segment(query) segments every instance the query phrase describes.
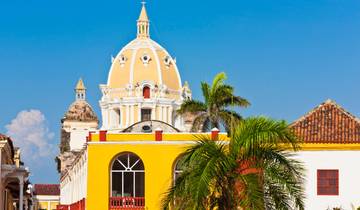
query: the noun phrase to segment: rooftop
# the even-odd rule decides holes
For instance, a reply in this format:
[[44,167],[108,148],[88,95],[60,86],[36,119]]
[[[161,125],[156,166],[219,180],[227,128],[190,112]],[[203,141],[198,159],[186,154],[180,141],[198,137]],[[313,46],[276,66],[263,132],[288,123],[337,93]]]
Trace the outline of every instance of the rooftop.
[[58,184],[35,184],[34,189],[34,194],[37,195],[50,195],[55,196],[60,195],[60,185]]
[[294,122],[291,126],[294,130],[297,135],[306,143],[335,143],[340,144],[356,143],[360,143],[360,120],[348,112],[332,100],[328,100],[315,108],[310,112],[298,120]]

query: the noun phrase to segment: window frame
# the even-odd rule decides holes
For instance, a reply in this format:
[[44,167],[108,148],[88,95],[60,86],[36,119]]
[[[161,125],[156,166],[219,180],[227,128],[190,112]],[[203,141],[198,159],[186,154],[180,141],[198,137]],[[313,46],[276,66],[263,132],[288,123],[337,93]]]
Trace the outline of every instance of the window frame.
[[[140,115],[141,113],[141,122],[147,121],[151,121],[152,119],[152,112],[153,110],[149,108],[142,108],[141,111]],[[149,114],[149,115],[148,119],[146,119],[144,118],[145,114]],[[147,111],[150,113],[145,113],[143,112]]]
[[[112,162],[111,166],[110,175],[110,197],[145,197],[145,168],[144,163],[141,158],[137,155],[131,152],[126,152],[116,156]],[[124,183],[125,177],[125,173],[132,173],[133,187],[132,191],[133,195],[134,196],[125,196],[124,187],[125,189],[125,181]],[[116,173],[120,173],[121,175],[121,196],[119,196],[113,195],[113,174]],[[142,196],[137,196],[136,185],[136,174],[140,174],[142,173],[144,178],[143,183],[142,190],[144,195]],[[114,165],[117,160],[121,165],[122,165],[124,169],[119,169],[121,170],[114,169]],[[139,163],[143,165],[142,169],[138,170],[133,170],[134,167]],[[130,167],[130,164],[131,160],[130,159],[130,155],[131,155],[137,159]],[[125,164],[121,162],[120,158],[124,157],[125,155],[126,157],[127,162]]]
[[146,99],[150,99],[151,97],[151,88],[148,86],[144,86],[142,90],[143,94],[143,98]]
[[[339,196],[339,169],[318,169],[317,172],[316,186],[317,188],[317,196]],[[328,182],[333,179],[335,179],[335,184],[333,187],[332,185],[328,183]],[[325,175],[320,173],[330,173],[332,172],[334,173],[334,177],[328,174]],[[332,187],[336,188],[334,193],[330,193],[331,190],[328,189],[332,189]],[[326,192],[321,192],[323,191],[319,189],[321,188],[327,188]],[[320,183],[322,182],[327,182],[327,184],[328,185],[322,184]],[[324,178],[325,180],[325,181],[323,180]]]

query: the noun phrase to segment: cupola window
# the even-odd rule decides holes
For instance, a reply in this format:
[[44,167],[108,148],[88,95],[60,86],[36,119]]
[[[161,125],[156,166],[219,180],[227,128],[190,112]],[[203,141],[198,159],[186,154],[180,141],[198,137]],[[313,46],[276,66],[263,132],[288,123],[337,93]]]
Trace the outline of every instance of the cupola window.
[[119,60],[120,64],[123,65],[126,63],[127,59],[124,55],[120,55]]
[[169,67],[171,63],[171,58],[168,56],[167,55],[164,59],[164,62],[167,67]]
[[144,54],[141,58],[141,59],[144,65],[145,64],[146,65],[147,63],[148,65],[151,60],[150,56],[146,54]]

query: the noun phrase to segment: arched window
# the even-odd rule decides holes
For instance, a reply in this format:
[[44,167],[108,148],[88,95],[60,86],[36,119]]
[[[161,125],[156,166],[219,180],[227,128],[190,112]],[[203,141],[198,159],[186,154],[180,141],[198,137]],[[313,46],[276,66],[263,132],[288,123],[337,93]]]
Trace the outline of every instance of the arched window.
[[146,99],[150,98],[150,87],[146,86],[143,88],[143,97]]
[[145,176],[144,165],[141,159],[136,155],[132,153],[126,153],[122,154],[115,159],[112,165],[111,172],[111,195],[110,202],[111,208],[132,207],[140,207],[145,206],[145,202],[144,198],[145,192]]

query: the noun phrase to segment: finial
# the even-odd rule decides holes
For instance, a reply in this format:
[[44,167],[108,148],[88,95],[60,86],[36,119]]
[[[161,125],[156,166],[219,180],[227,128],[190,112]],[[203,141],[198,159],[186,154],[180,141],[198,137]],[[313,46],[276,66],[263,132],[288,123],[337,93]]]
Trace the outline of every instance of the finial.
[[143,1],[141,3],[144,7],[146,3],[146,1]]

